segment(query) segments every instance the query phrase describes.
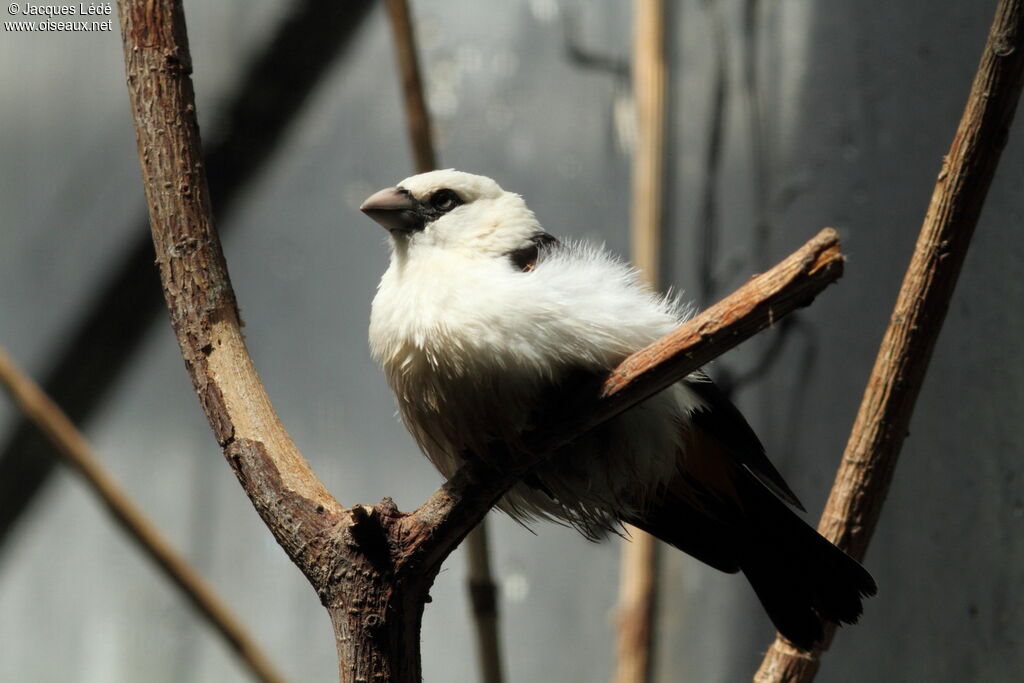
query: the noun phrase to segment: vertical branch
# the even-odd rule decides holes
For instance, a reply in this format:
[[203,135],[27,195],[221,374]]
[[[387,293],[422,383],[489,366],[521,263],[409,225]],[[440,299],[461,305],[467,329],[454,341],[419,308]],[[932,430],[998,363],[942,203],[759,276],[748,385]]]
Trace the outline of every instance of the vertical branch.
[[170,320],[201,405],[233,471],[269,530],[317,591],[330,616],[338,652],[340,680],[349,683],[372,680],[412,683],[421,680],[419,638],[422,611],[434,573],[424,570],[398,585],[392,569],[408,538],[385,536],[398,512],[386,501],[377,508],[345,510],[314,474],[276,415],[245,346],[232,287],[212,217],[206,171],[200,145],[186,28],[181,0],[118,0],[128,88],[155,249]]
[[728,113],[728,77],[729,71],[727,38],[719,0],[705,0],[711,25],[712,41],[714,45],[715,59],[711,100],[712,106],[708,118],[707,144],[704,161],[704,183],[698,224],[699,234],[698,264],[697,262],[699,304],[704,305],[711,301],[717,287],[717,279],[715,273],[719,225],[718,191],[721,174],[725,126]]
[[637,141],[633,167],[631,225],[634,263],[644,271],[649,281],[653,283],[660,279],[660,247],[663,213],[664,151],[665,127],[665,96],[666,84],[663,25],[664,11],[663,0],[635,0],[633,76],[637,119]]
[[[884,336],[829,499],[818,528],[821,533],[855,558],[862,559],[879,518],[914,406],[988,190],[1006,142],[1024,82],[1024,0],[1000,0],[960,124],[943,164],[907,271],[888,328]],[[777,638],[753,679],[759,683],[805,683],[813,679],[819,667],[822,650],[803,653]]]
[[197,610],[237,654],[256,679],[268,683],[280,683],[284,679],[242,624],[197,570],[193,568],[122,488],[94,454],[84,437],[63,412],[15,363],[0,347],[0,381],[23,413],[51,443],[57,455],[78,472],[91,490],[102,502],[121,528],[131,537],[164,575],[179,588]]
[[630,525],[627,531],[631,539],[622,543],[621,568],[617,614],[617,659],[613,683],[645,683],[651,679],[653,668],[652,654],[654,635],[655,600],[657,592],[658,542],[654,536]]
[[234,295],[218,235],[214,229],[205,164],[203,160],[191,77],[191,62],[181,0],[120,0],[119,5],[128,86],[137,134],[137,141],[156,254],[165,296],[186,365],[217,440],[225,449],[244,438],[263,443],[280,457],[281,477],[294,491],[336,510],[339,506],[310,469],[276,416],[244,344]]
[[760,35],[759,18],[760,0],[744,0],[743,17],[744,57],[743,61],[744,85],[752,158],[752,183],[754,198],[754,234],[752,242],[751,264],[757,271],[768,265],[768,250],[771,233],[770,178],[770,160],[764,118],[762,95],[760,85]]
[[[482,683],[502,683],[503,672],[499,633],[498,589],[493,578],[489,557],[488,529],[486,517],[464,540],[468,571],[467,583],[477,647],[477,656]],[[409,136],[417,172],[421,173],[436,169],[438,164],[436,150],[433,140],[431,122],[422,80],[414,29],[407,0],[385,0],[395,45],[396,59],[401,77]]]
[[[642,271],[647,282],[656,287],[660,279],[661,239],[664,209],[663,203],[666,83],[663,0],[636,0],[634,7],[633,81],[637,120],[637,142],[633,166],[631,229],[633,262]],[[633,542],[623,544],[619,596],[617,662],[613,680],[617,683],[645,683],[651,679],[653,667],[652,649],[655,599],[657,591],[657,539],[642,530],[631,527],[627,530]]]

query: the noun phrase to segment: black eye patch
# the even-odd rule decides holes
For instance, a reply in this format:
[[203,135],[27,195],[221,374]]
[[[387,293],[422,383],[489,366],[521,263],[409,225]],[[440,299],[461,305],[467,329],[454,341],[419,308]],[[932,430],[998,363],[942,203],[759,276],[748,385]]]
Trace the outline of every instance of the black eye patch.
[[429,202],[430,207],[435,211],[437,216],[443,215],[464,203],[457,193],[447,188],[438,190],[430,197]]

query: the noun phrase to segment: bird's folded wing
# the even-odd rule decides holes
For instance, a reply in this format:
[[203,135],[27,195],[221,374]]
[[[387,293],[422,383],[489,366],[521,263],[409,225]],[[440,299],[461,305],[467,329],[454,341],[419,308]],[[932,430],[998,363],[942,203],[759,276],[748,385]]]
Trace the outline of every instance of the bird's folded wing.
[[760,482],[781,499],[800,510],[806,511],[802,504],[767,457],[763,446],[741,413],[710,379],[701,373],[685,380],[686,386],[700,397],[704,404],[691,413],[691,420],[696,430],[704,432],[718,440],[727,452]]

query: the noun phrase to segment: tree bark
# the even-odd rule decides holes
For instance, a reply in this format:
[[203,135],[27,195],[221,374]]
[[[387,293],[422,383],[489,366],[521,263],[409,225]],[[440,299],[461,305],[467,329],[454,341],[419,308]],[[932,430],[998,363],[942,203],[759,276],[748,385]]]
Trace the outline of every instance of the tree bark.
[[[420,680],[419,625],[429,589],[444,559],[514,483],[558,446],[653,395],[796,308],[807,304],[842,272],[842,261],[835,232],[827,229],[779,265],[644,350],[626,359],[601,386],[573,388],[557,398],[561,408],[545,414],[517,443],[493,445],[512,454],[509,459],[474,458],[414,512],[402,515],[390,501],[347,509],[334,499],[306,463],[276,416],[246,350],[230,281],[212,220],[190,76],[191,68],[181,0],[118,0],[129,93],[158,264],[172,324],[199,399],[216,438],[253,505],[284,550],[316,589],[334,624],[342,682],[390,681],[408,683]],[[483,464],[489,461],[513,462],[507,470],[495,472]]]
[[[975,228],[1008,134],[1024,83],[1024,0],[1001,0],[960,123],[943,164],[887,330],[885,334],[818,530],[828,539],[857,559],[862,559],[879,518],[924,377]],[[800,651],[778,636],[753,679],[758,683],[808,683],[817,673],[822,653],[835,633],[830,628],[824,646],[811,652]]]

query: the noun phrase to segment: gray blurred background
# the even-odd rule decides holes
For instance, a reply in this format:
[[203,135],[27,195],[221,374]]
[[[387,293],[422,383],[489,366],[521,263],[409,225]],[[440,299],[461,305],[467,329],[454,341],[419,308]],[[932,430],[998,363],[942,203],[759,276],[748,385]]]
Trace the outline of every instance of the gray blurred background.
[[[959,117],[996,2],[864,3],[853,0],[682,0],[669,4],[670,122],[666,283],[705,305],[798,246],[825,224],[839,228],[848,258],[846,275],[797,318],[724,357],[714,367],[817,522],[941,162]],[[866,561],[881,587],[859,626],[841,630],[818,681],[1024,681],[1024,361],[1024,280],[1024,129],[1011,134],[918,405],[882,520]],[[363,17],[352,2],[352,31],[262,168],[222,212],[227,256],[255,360],[281,417],[320,476],[345,505],[392,496],[403,510],[419,504],[441,482],[394,417],[392,399],[365,343],[370,300],[386,261],[385,234],[356,210],[362,198],[412,172],[389,29],[380,6]],[[491,176],[525,197],[550,233],[602,241],[619,253],[628,253],[631,7],[622,1],[413,1],[441,164]],[[36,377],[45,375],[108,275],[137,237],[144,206],[115,14],[113,33],[1,33],[0,42],[0,342]],[[114,527],[78,479],[59,466],[0,540],[0,681],[245,681],[248,676],[222,644]],[[248,623],[279,665],[295,681],[334,681],[337,663],[330,624],[313,591],[266,531],[223,460],[199,409],[165,316],[158,316],[108,395],[98,396],[86,432],[100,456]],[[495,512],[490,518],[510,681],[603,681],[611,674],[619,544],[589,544],[569,529],[547,524],[528,532]],[[748,681],[774,633],[747,583],[672,551],[663,554],[656,681]],[[224,136],[232,123],[222,112],[238,82],[292,6],[274,0],[186,1],[200,121],[206,142]],[[459,553],[438,578],[423,626],[424,680],[462,682],[476,679]],[[11,405],[0,400],[0,440],[7,439],[17,420]],[[5,471],[3,486],[23,491],[18,475]],[[103,344],[118,352],[118,328]],[[720,133],[720,154],[708,145]]]

